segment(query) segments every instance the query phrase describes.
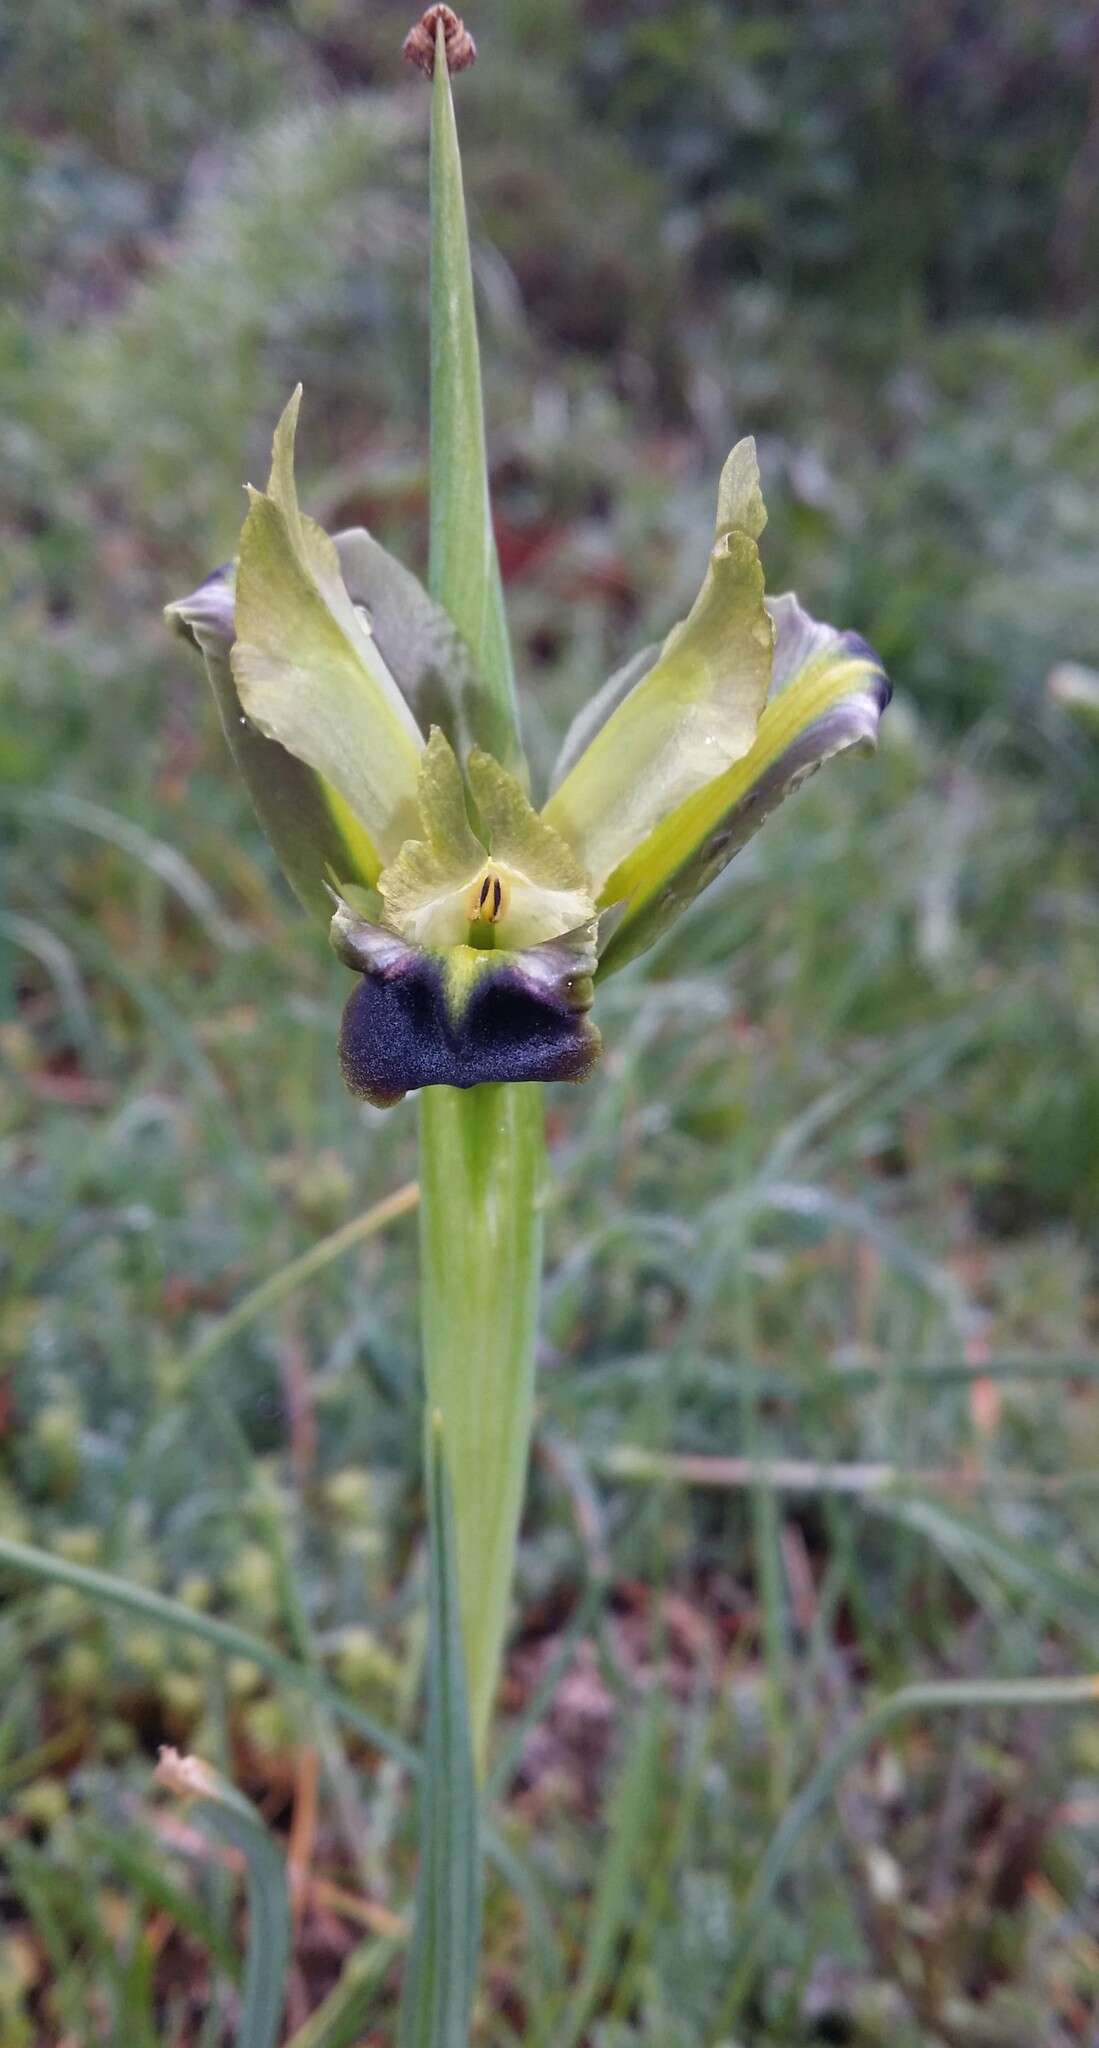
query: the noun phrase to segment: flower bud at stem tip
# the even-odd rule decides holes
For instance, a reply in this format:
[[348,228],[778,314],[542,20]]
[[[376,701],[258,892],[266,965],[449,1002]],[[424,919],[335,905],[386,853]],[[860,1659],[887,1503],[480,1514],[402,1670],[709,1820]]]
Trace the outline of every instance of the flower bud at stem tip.
[[441,43],[447,70],[453,74],[472,65],[476,58],[476,45],[460,17],[448,5],[435,5],[428,8],[420,20],[409,33],[403,45],[404,57],[431,78],[434,74],[437,46]]

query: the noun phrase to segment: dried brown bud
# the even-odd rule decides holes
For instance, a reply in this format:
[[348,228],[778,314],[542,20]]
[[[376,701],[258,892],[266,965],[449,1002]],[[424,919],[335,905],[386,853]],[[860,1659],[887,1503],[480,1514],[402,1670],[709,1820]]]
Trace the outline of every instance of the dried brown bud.
[[403,47],[404,57],[423,71],[429,78],[433,76],[435,63],[437,30],[441,26],[444,38],[444,49],[448,70],[452,74],[472,65],[476,58],[476,44],[461,19],[450,6],[434,5],[427,9],[419,23],[415,25],[406,38]]
[[182,1755],[173,1747],[165,1745],[160,1747],[155,1776],[156,1782],[181,1797],[203,1796],[216,1798],[218,1794],[218,1780],[211,1767],[198,1758],[190,1755]]

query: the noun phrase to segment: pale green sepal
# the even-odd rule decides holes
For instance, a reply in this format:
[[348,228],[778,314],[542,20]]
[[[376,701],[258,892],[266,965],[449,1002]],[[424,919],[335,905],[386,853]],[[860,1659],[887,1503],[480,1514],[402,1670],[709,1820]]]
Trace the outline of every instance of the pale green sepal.
[[479,1839],[479,1795],[474,1764],[463,1645],[458,1564],[443,1412],[436,1407],[426,1414],[424,1463],[428,1510],[429,1554],[428,1706],[420,1814],[420,1866],[413,1935],[402,1992],[397,2039],[398,2048],[465,2048],[470,2039],[480,1940],[482,1884]]
[[655,942],[749,839],[777,806],[828,758],[852,748],[872,750],[891,690],[878,657],[857,635],[840,632],[813,619],[792,595],[783,595],[769,605],[776,628],[774,692],[761,717],[756,740],[748,754],[678,808],[607,878],[602,899],[624,907],[601,955],[600,975],[613,971]]
[[330,914],[326,877],[345,889],[368,886],[379,869],[376,850],[350,810],[330,784],[276,742],[265,737],[243,713],[229,660],[234,634],[234,569],[231,564],[213,575],[191,595],[168,606],[165,615],[175,629],[202,653],[226,740],[261,825],[292,888],[307,912],[327,922]]
[[236,602],[236,642],[232,654],[233,673],[244,709],[262,731],[323,776],[352,809],[374,846],[380,863],[391,857],[414,826],[417,768],[423,742],[413,716],[343,583],[336,546],[317,524],[300,513],[293,477],[293,448],[300,386],[277,427],[267,493],[253,492],[241,539]]
[[430,589],[462,634],[487,687],[476,703],[475,739],[519,773],[526,772],[519,743],[519,720],[508,631],[490,505],[480,362],[470,252],[461,167],[450,80],[439,29],[433,80],[430,178],[431,226],[431,276]]
[[547,820],[567,839],[598,886],[667,815],[749,752],[772,678],[773,627],[764,603],[764,583],[757,542],[765,518],[753,442],[744,440],[731,452],[720,479],[717,533],[702,587],[688,617],[671,631],[656,662],[611,714],[544,808]]
[[433,600],[417,577],[362,527],[334,535],[344,582],[354,603],[365,608],[378,650],[409,706],[421,734],[437,725],[443,730],[460,758],[464,758],[485,726],[484,707],[487,687],[465,642],[447,613]]

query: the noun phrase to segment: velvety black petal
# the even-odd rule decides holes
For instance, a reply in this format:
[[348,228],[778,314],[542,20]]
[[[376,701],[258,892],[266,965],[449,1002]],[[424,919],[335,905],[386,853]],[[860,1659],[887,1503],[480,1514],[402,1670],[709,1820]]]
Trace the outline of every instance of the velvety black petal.
[[568,938],[516,953],[480,953],[464,946],[445,953],[421,951],[380,930],[373,940],[364,938],[365,927],[356,923],[355,961],[363,976],[345,1006],[340,1043],[341,1066],[349,1089],[381,1108],[397,1102],[408,1090],[434,1085],[467,1088],[485,1083],[585,1079],[599,1057],[602,1039],[587,1015],[592,999],[593,947]]

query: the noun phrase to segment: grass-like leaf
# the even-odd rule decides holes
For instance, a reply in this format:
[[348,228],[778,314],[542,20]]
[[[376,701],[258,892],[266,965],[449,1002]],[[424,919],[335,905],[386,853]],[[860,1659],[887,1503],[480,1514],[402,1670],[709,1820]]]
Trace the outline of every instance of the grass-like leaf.
[[556,2039],[556,2048],[577,2048],[611,1976],[619,1941],[635,1908],[642,1851],[654,1816],[659,1790],[659,1762],[663,1723],[658,1699],[648,1700],[635,1727],[611,1804],[607,1843],[588,1919],[588,1935],[579,1977],[566,2018]]
[[500,762],[521,771],[514,677],[490,504],[480,365],[467,220],[449,72],[440,47],[434,70],[431,155],[431,493],[430,588],[466,641],[487,688],[478,708],[478,739]]
[[436,1411],[428,1415],[425,1437],[425,1470],[429,1509],[430,1555],[428,1713],[421,1811],[421,1862],[414,1933],[401,2006],[398,2048],[468,2048],[479,1944],[481,1913],[478,1801],[468,1714],[452,1512],[444,1457],[442,1416]]
[[189,1815],[194,1824],[216,1843],[237,1851],[244,1859],[248,1897],[248,1929],[244,1984],[236,2048],[275,2048],[281,2026],[291,1934],[289,1899],[283,1855],[254,1806],[236,1789],[204,1763],[164,1751],[157,1776],[170,1789],[195,1799]]
[[378,1997],[387,1968],[400,1943],[386,1936],[365,1942],[354,1952],[345,1966],[338,1984],[290,2041],[287,2048],[356,2048]]

